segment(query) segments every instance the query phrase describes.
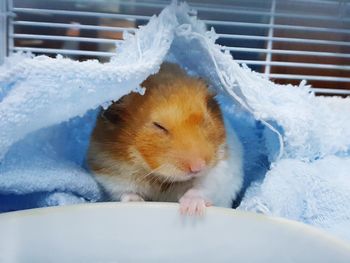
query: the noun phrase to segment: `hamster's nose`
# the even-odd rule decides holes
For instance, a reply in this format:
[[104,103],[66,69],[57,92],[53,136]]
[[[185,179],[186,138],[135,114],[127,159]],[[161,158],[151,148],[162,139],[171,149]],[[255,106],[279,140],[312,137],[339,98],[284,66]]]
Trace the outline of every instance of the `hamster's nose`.
[[190,171],[193,173],[197,173],[201,171],[206,167],[206,163],[205,160],[198,158],[199,159],[194,159],[190,161],[189,166]]

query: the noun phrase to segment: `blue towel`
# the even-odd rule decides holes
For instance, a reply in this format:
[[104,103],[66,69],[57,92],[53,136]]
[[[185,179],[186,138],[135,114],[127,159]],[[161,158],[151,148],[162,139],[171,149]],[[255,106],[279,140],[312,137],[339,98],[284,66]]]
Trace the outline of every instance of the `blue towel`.
[[38,207],[97,201],[101,199],[102,195],[98,185],[89,173],[84,168],[84,155],[88,145],[88,139],[95,121],[95,112],[90,111],[82,118],[75,118],[67,122],[47,128],[41,129],[27,136],[22,140],[13,145],[1,161],[0,170],[0,211],[8,211]]
[[285,217],[313,225],[350,239],[349,179],[350,133],[350,99],[316,97],[304,81],[299,86],[277,85],[245,66],[239,64],[215,42],[217,37],[213,30],[207,32],[204,23],[197,19],[194,12],[185,4],[177,5],[175,1],[157,16],[152,17],[147,25],[137,30],[135,34],[126,34],[125,39],[109,62],[104,64],[94,61],[79,62],[61,57],[51,58],[44,56],[33,57],[26,54],[17,54],[8,59],[0,69],[0,212],[36,207],[102,201],[104,195],[84,164],[84,158],[99,107],[107,107],[111,102],[130,92],[144,92],[138,85],[149,76],[157,71],[164,60],[178,63],[191,74],[207,78],[212,87],[219,92],[218,98],[223,112],[236,129],[244,147],[245,180],[240,209]]
[[284,159],[277,163],[268,173],[262,183],[256,184],[248,190],[241,204],[239,209],[283,217],[293,220],[300,221],[318,227],[350,241],[350,157],[329,156],[310,163],[294,159]]

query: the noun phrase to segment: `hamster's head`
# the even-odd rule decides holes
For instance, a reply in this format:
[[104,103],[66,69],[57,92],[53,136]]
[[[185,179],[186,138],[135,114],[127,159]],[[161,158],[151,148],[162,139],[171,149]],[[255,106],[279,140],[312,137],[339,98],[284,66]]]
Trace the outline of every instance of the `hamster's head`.
[[114,105],[114,111],[119,113],[120,128],[119,132],[124,135],[118,137],[121,143],[127,143],[130,160],[151,173],[169,182],[175,182],[186,181],[203,175],[218,163],[220,159],[224,158],[226,142],[224,125],[221,112],[213,94],[209,92],[205,82],[194,78],[184,78],[170,82],[160,83],[144,83],[147,92],[143,96],[135,93],[125,96],[118,104]]

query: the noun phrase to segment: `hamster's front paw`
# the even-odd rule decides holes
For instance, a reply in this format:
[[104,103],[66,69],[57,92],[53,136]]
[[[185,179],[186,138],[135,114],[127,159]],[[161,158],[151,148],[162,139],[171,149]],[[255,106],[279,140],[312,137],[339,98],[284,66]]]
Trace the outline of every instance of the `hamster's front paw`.
[[120,201],[123,202],[141,202],[145,200],[139,195],[135,193],[125,193],[121,195]]
[[184,196],[181,197],[179,201],[180,205],[180,213],[182,214],[191,215],[195,215],[200,216],[204,214],[206,207],[210,206],[212,205],[210,201],[204,198],[199,191],[194,189],[191,189],[185,193]]

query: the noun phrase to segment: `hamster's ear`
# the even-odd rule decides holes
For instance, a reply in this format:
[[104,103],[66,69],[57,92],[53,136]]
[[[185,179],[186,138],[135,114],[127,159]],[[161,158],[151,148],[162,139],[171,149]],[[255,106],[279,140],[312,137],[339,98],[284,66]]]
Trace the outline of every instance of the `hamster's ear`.
[[215,95],[213,94],[211,94],[206,97],[207,103],[207,109],[211,112],[215,114],[219,114],[220,116],[221,112],[221,111],[218,103],[215,98]]
[[106,110],[102,110],[100,114],[101,118],[102,118],[111,123],[116,124],[120,123],[124,118],[125,117],[124,115],[126,114],[124,109],[125,107],[123,97],[117,101],[112,103]]

